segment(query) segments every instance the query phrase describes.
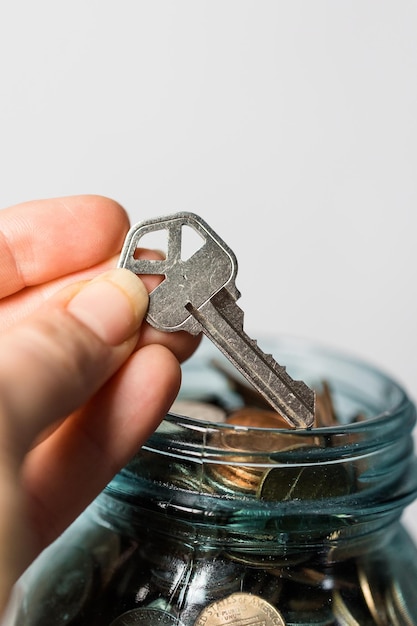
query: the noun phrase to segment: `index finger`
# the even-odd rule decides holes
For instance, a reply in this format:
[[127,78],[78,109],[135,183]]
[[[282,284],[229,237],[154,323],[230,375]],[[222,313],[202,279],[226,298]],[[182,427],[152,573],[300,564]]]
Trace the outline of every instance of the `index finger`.
[[21,204],[0,211],[0,298],[17,292],[25,287],[37,285],[90,267],[105,260],[120,251],[126,233],[129,227],[128,217],[124,209],[115,201],[101,196],[84,195],[62,198],[34,201]]

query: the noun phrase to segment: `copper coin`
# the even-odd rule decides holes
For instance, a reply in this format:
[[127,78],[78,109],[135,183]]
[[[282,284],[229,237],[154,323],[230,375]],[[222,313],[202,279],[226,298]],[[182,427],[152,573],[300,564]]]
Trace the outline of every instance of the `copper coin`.
[[288,429],[288,424],[280,414],[274,411],[256,408],[246,407],[235,411],[227,416],[226,423],[257,428],[279,428]]
[[270,410],[270,405],[262,395],[246,382],[244,378],[234,370],[232,370],[228,364],[224,364],[220,361],[216,359],[212,359],[211,363],[213,367],[223,374],[227,381],[229,388],[231,389],[240,396],[246,406],[250,406]]
[[[255,494],[262,478],[265,472],[265,468],[259,468],[255,466],[245,465],[244,463],[250,463],[253,457],[242,457],[242,465],[222,464],[213,464],[210,468],[210,477],[211,481],[215,481],[218,488],[224,487],[230,490],[238,492],[249,492]],[[233,462],[237,462],[241,459],[235,457]],[[256,457],[252,460],[256,461]]]
[[[266,452],[279,451],[302,444],[303,440],[299,436],[291,434],[294,430],[288,429],[288,425],[282,417],[276,412],[247,407],[235,411],[227,416],[226,420],[226,424],[237,427],[233,429],[225,430],[222,434],[222,441],[224,446],[228,448],[244,450],[250,450],[253,452]],[[287,432],[278,432],[284,428]]]
[[200,614],[195,622],[194,626],[282,626],[287,626],[280,612],[271,604],[259,596],[247,593],[238,592],[230,595],[222,600],[214,602],[205,608]]
[[322,390],[316,392],[316,427],[328,427],[337,425],[340,423],[337,417],[333,402],[332,394],[329,385],[327,381],[322,381]]

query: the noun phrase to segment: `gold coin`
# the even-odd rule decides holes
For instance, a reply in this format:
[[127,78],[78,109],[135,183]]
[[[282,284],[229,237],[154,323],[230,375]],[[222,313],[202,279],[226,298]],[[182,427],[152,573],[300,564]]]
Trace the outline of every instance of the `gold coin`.
[[258,488],[258,495],[260,499],[271,501],[306,500],[317,500],[338,497],[348,494],[351,489],[351,481],[345,468],[340,464],[324,465],[316,465],[312,464],[299,467],[294,466],[271,468],[264,476]]
[[194,626],[287,626],[280,612],[271,604],[259,596],[247,593],[238,592],[230,595],[222,600],[214,602],[205,608],[200,614],[195,622]]
[[344,596],[340,590],[333,590],[332,602],[333,612],[338,624],[342,626],[373,626],[376,624],[366,608],[362,605],[361,600],[358,596],[354,595]]
[[376,626],[389,626],[389,619],[385,609],[384,586],[380,574],[376,570],[376,568],[364,562],[358,562],[358,577],[362,593],[369,611],[371,614]]

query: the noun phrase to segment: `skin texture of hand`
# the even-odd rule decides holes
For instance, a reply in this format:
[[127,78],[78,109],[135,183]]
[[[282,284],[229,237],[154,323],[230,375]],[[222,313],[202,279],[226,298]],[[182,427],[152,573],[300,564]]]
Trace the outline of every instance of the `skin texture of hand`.
[[[160,333],[143,322],[148,303],[148,292],[155,284],[155,276],[143,282],[127,270],[114,268],[129,225],[126,213],[116,202],[97,196],[81,196],[62,199],[30,202],[0,212],[0,390],[0,617],[4,609],[13,583],[36,555],[65,529],[133,455],[161,420],[176,396],[180,382],[180,361],[188,357],[199,341],[185,333]],[[142,256],[152,259],[151,253],[143,251]]]

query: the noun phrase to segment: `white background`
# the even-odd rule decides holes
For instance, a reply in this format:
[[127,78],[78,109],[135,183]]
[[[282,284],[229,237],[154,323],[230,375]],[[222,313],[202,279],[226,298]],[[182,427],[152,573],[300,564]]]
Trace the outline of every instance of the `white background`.
[[245,328],[254,336],[280,332],[307,337],[360,356],[384,369],[403,383],[413,398],[417,398],[416,360],[417,348],[416,247],[417,209],[417,4],[413,1],[221,1],[198,1],[76,0],[1,3],[0,9],[0,202],[2,207],[28,199],[80,193],[98,193],[116,198],[127,208],[133,222],[182,210],[197,212],[225,239],[239,259],[238,286],[243,294],[240,304],[245,311]]

